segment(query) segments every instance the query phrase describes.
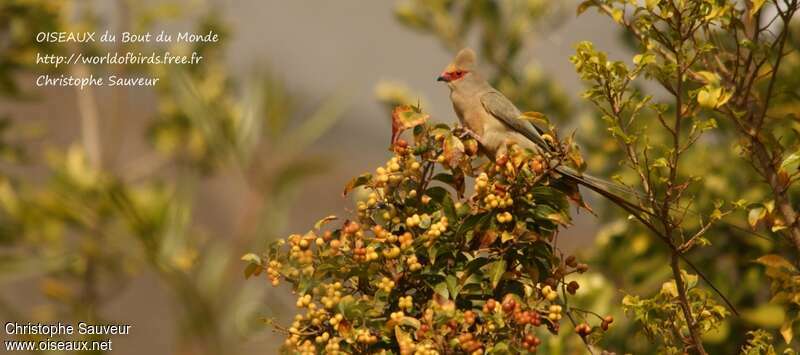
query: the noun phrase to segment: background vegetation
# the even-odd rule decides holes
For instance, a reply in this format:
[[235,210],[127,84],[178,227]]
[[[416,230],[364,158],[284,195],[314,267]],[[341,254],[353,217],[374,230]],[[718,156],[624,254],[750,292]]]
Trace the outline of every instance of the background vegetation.
[[[569,325],[551,337],[543,327],[537,331],[539,353],[580,353],[606,350],[621,353],[780,353],[797,347],[800,237],[796,216],[798,162],[797,137],[800,28],[792,21],[797,1],[584,1],[576,12],[598,12],[619,26],[619,34],[636,54],[633,58],[611,58],[590,42],[579,43],[571,60],[586,86],[585,93],[568,93],[526,58],[532,38],[548,34],[577,9],[547,1],[399,1],[395,12],[398,22],[454,51],[469,43],[477,48],[493,84],[525,111],[538,111],[548,116],[565,138],[573,129],[590,173],[617,181],[638,205],[650,212],[637,219],[624,210],[593,202],[602,224],[593,243],[577,252],[590,271],[542,278],[568,262],[557,252],[546,258],[538,277],[527,275],[531,310],[552,303],[614,317],[609,331],[601,332],[602,320],[588,317],[591,332]],[[11,116],[3,121],[0,241],[2,245],[2,282],[10,287],[33,282],[44,297],[41,305],[24,309],[11,300],[3,300],[4,318],[26,321],[87,320],[115,322],[103,312],[138,276],[153,275],[168,296],[177,331],[175,353],[235,354],[244,337],[268,331],[258,320],[265,315],[278,315],[277,326],[290,324],[276,295],[288,293],[287,288],[265,289],[263,278],[241,284],[241,269],[265,271],[280,251],[238,259],[246,251],[261,252],[268,242],[283,237],[291,198],[305,178],[323,171],[326,165],[303,149],[323,134],[342,112],[342,99],[337,95],[312,110],[296,98],[264,67],[242,82],[228,75],[221,46],[170,49],[203,52],[205,64],[179,71],[158,67],[69,67],[69,73],[103,72],[152,73],[163,77],[154,97],[159,113],[133,132],[149,144],[143,158],[119,157],[114,137],[129,132],[119,114],[100,115],[98,90],[79,91],[75,97],[81,136],[76,140],[49,150],[37,142],[40,128]],[[11,1],[0,3],[0,87],[6,101],[38,99],[19,82],[42,69],[30,63],[36,51],[60,51],[34,42],[31,33],[52,30],[85,30],[112,26],[81,2]],[[222,236],[215,236],[195,213],[204,182],[229,173],[259,198],[246,202],[247,218]],[[216,11],[194,14],[188,6],[115,2],[116,29],[144,31],[177,20],[200,32],[210,29],[234,37]],[[521,280],[508,260],[481,273],[479,302],[493,297],[502,304],[510,283]],[[421,312],[431,294],[455,293],[447,279],[467,265],[442,265],[444,288],[419,286],[408,309],[389,297],[384,322],[399,308]],[[497,337],[478,332],[480,349],[502,352],[502,338],[514,349],[533,342],[524,332]],[[419,102],[412,90],[384,84],[378,93],[387,108]],[[417,324],[408,319],[399,333],[372,332],[384,349],[403,351],[400,339],[425,337],[403,333]],[[580,286],[574,296],[565,292],[552,300],[541,290],[544,284],[568,286],[573,281]],[[439,241],[443,249],[459,236],[458,229]],[[444,208],[444,194],[439,194],[429,214]],[[454,319],[464,321],[466,306],[460,305]],[[428,250],[419,265],[433,267]],[[369,195],[356,190],[356,199],[369,203]],[[115,91],[111,97],[123,101],[125,92]],[[481,323],[484,303],[475,303]],[[505,224],[494,217],[491,231]],[[392,266],[375,258],[375,268]],[[302,294],[310,285],[293,285]],[[538,221],[525,228],[541,228],[544,222]],[[514,220],[525,210],[511,210]],[[452,172],[453,164],[439,167]]]

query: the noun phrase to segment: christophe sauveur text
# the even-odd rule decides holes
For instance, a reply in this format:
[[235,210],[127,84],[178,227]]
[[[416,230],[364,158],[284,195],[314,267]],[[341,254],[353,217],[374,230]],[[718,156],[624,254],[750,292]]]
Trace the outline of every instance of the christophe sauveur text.
[[121,324],[92,324],[84,322],[79,322],[76,326],[59,322],[54,324],[36,323],[29,323],[7,322],[5,325],[5,332],[9,335],[45,335],[50,337],[60,335],[126,335],[130,334],[131,325]]
[[6,350],[11,351],[21,350],[34,351],[57,350],[62,351],[99,350],[108,351],[112,350],[112,339],[96,340],[63,340],[63,337],[76,335],[85,336],[129,335],[132,325],[125,324],[93,324],[85,322],[78,322],[77,325],[61,323],[32,323],[6,322],[3,329],[7,335],[20,336],[24,338],[28,336],[42,336],[47,338],[40,340],[9,340],[5,341]]

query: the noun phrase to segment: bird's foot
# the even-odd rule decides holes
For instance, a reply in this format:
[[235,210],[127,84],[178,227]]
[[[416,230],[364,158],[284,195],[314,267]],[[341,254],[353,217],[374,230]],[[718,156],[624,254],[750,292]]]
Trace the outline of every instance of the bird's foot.
[[466,127],[461,127],[462,132],[459,136],[460,139],[463,139],[469,137],[474,139],[480,142],[481,140],[479,135],[473,131]]

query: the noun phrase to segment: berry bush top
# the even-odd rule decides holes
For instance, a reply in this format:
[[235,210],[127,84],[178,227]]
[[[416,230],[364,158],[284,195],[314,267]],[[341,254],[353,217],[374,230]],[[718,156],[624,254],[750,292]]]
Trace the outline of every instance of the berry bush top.
[[[353,216],[334,227],[335,216],[325,217],[311,231],[274,242],[264,255],[247,254],[247,277],[265,273],[274,285],[288,281],[297,295],[299,312],[290,326],[272,325],[287,335],[283,348],[284,353],[317,354],[450,354],[454,353],[491,354],[535,352],[544,337],[558,333],[565,314],[578,335],[590,346],[598,329],[606,330],[613,319],[567,307],[567,297],[579,288],[578,282],[564,280],[568,274],[585,272],[588,267],[557,249],[558,230],[569,223],[569,197],[577,198],[575,187],[564,184],[552,170],[554,164],[567,161],[580,166],[580,157],[569,143],[561,143],[549,132],[559,156],[543,157],[511,146],[508,154],[491,161],[479,157],[479,145],[459,128],[427,123],[428,116],[415,107],[401,106],[393,111],[392,157],[372,174],[361,175],[347,184],[344,193],[360,195]],[[413,130],[413,145],[400,138],[402,131]]]

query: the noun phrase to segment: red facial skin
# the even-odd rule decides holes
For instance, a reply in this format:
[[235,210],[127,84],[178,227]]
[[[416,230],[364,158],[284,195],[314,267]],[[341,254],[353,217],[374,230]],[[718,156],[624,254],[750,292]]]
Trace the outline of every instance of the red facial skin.
[[465,75],[469,72],[468,71],[456,70],[457,71],[444,72],[439,78],[440,81],[451,82],[460,79]]

